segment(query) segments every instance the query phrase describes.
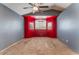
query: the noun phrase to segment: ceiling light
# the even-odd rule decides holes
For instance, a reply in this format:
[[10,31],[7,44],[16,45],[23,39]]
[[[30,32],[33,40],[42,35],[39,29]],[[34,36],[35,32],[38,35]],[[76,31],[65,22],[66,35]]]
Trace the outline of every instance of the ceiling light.
[[38,7],[34,6],[33,9],[34,11],[38,11]]
[[34,6],[33,9],[33,13],[40,11],[38,10],[40,9],[36,6]]

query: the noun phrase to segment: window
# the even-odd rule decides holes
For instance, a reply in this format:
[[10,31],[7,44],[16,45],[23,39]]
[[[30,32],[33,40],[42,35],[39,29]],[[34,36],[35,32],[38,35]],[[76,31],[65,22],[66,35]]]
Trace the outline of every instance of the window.
[[35,29],[37,29],[40,30],[38,29],[46,30],[46,20],[35,20]]
[[52,28],[52,22],[49,22],[47,28],[49,30],[53,29]]
[[34,23],[33,22],[29,22],[29,26],[31,30],[34,30]]

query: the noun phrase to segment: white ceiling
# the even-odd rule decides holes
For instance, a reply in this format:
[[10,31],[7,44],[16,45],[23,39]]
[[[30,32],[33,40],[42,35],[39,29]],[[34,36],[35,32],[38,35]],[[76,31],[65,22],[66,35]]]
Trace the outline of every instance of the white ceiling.
[[[27,14],[32,12],[32,8],[22,9],[25,7],[33,7],[27,3],[4,3],[4,5],[16,12],[21,15]],[[53,5],[54,7],[55,5],[59,7],[55,8],[55,9],[59,10],[56,8],[60,7],[63,8],[67,8],[70,4],[71,3],[43,3],[39,5],[44,6],[49,6],[50,8],[45,9],[47,8],[40,9],[43,10],[53,9]]]
[[26,14],[32,12],[32,8],[24,9],[22,8],[26,7],[30,7],[30,5],[26,3],[27,4],[23,3],[4,3],[4,5],[16,12],[21,15]]

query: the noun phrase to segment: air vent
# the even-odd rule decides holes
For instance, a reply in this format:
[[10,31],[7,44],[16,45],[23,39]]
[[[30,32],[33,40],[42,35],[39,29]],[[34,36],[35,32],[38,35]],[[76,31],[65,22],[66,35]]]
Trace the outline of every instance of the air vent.
[[39,8],[48,8],[48,6],[39,6]]

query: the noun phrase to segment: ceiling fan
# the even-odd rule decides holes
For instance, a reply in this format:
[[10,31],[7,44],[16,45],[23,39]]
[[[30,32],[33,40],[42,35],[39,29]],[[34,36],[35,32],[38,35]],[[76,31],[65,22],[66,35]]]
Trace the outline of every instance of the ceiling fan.
[[26,7],[22,8],[25,9],[32,8],[33,9],[33,13],[41,11],[40,10],[40,8],[49,8],[49,6],[43,6],[42,3],[27,3],[32,6],[30,7]]

